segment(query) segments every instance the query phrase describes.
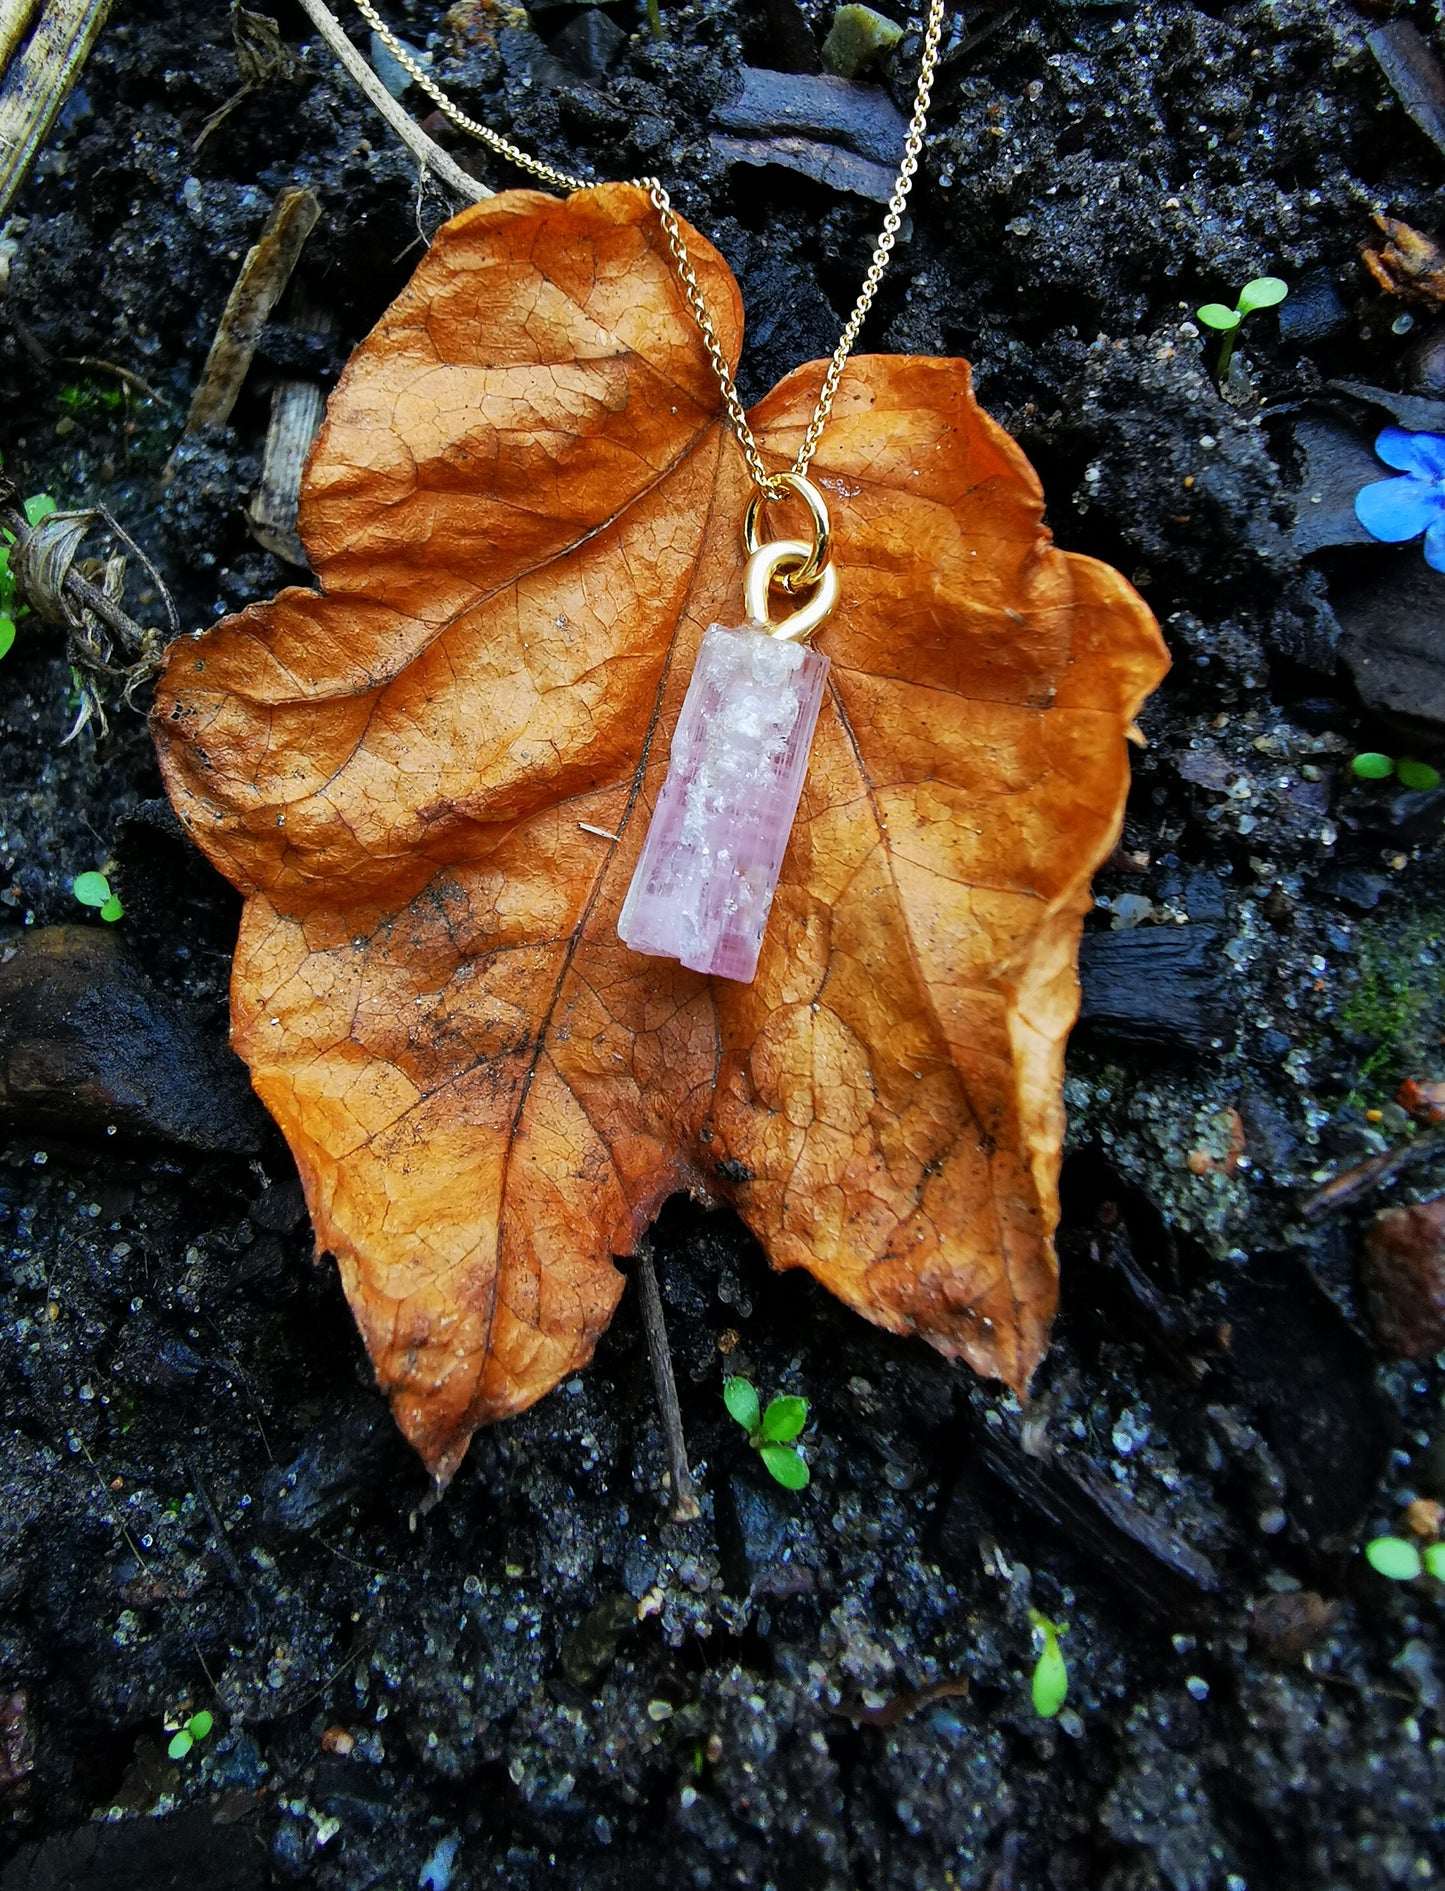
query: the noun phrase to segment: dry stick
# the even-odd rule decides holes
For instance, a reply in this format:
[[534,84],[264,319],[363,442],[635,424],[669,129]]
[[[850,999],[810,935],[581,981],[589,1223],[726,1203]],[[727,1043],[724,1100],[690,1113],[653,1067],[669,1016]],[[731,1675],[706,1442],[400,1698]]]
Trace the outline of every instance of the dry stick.
[[1419,1137],[1413,1142],[1372,1158],[1334,1178],[1303,1203],[1301,1213],[1308,1219],[1339,1209],[1378,1189],[1406,1167],[1445,1151],[1445,1128]]
[[[25,47],[8,67],[0,94],[0,219],[7,213],[78,74],[82,68],[109,13],[112,0],[48,0],[39,22]],[[4,0],[3,40],[18,40],[30,10]]]
[[425,132],[396,101],[346,35],[337,20],[321,0],[300,0],[301,6],[339,62],[398,137],[409,148],[424,171],[430,171],[457,196],[467,202],[477,202],[494,195],[491,189],[469,174]]
[[696,1521],[701,1514],[688,1464],[679,1404],[650,1241],[645,1238],[639,1244],[636,1257],[643,1323],[651,1369],[660,1408],[672,1496],[669,1518],[677,1523]]

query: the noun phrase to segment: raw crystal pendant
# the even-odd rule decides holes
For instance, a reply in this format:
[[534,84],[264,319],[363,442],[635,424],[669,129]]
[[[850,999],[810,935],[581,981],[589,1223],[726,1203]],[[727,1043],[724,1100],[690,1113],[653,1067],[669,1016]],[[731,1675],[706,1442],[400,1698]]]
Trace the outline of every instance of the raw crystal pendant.
[[784,641],[755,627],[733,629],[714,624],[705,634],[672,742],[670,764],[619,920],[619,937],[635,952],[674,958],[694,971],[747,982],[753,979],[782,861],[802,791],[830,659],[802,643]]

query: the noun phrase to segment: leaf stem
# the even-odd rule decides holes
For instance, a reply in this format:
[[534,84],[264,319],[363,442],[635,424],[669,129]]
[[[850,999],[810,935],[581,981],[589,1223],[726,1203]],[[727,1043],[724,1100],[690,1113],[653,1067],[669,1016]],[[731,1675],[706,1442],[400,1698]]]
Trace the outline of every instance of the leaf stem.
[[671,1491],[670,1520],[680,1523],[696,1521],[701,1515],[689,1467],[674,1374],[650,1242],[645,1236],[636,1249],[637,1275],[648,1355],[661,1415]]

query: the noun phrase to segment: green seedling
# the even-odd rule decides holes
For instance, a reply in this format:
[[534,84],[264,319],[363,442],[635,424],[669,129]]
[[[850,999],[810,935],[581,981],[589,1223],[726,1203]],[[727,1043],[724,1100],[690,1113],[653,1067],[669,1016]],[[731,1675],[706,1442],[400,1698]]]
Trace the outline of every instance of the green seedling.
[[[9,547],[15,543],[12,533],[0,531],[0,658],[6,655],[15,642],[18,620],[28,613],[28,607],[16,601],[15,579],[10,565]],[[28,523],[33,527],[58,509],[56,502],[49,494],[38,494],[23,501],[23,509]]]
[[1042,1718],[1054,1718],[1064,1706],[1068,1692],[1068,1668],[1059,1644],[1059,1637],[1068,1631],[1068,1623],[1054,1623],[1036,1609],[1030,1608],[1028,1613],[1039,1650],[1031,1679],[1031,1697],[1035,1712]]
[[97,871],[81,873],[72,883],[73,894],[81,904],[98,910],[100,917],[105,921],[114,922],[122,918],[124,909],[119,899],[112,891],[105,875]]
[[186,1758],[194,1747],[202,1743],[208,1738],[214,1727],[214,1717],[208,1710],[202,1709],[191,1715],[180,1729],[175,1732],[168,1744],[167,1753],[172,1760],[178,1762]]
[[1376,1572],[1391,1581],[1408,1582],[1417,1579],[1422,1571],[1422,1559],[1418,1548],[1407,1539],[1383,1535],[1367,1543],[1364,1552],[1367,1561]]
[[809,1484],[810,1476],[807,1464],[793,1442],[806,1426],[809,1408],[806,1400],[792,1395],[774,1398],[763,1412],[756,1388],[746,1379],[735,1375],[724,1382],[723,1395],[728,1411],[743,1428],[771,1476],[787,1489],[800,1490]]
[[1197,318],[1208,327],[1222,334],[1220,353],[1216,366],[1216,381],[1222,391],[1227,384],[1238,330],[1244,318],[1255,311],[1276,306],[1288,295],[1288,285],[1279,278],[1265,276],[1248,281],[1239,294],[1235,307],[1231,309],[1219,303],[1206,304],[1196,309]]
[[122,390],[110,386],[93,383],[79,383],[63,386],[57,396],[57,404],[70,416],[97,407],[114,412],[122,406],[124,398]]
[[1368,751],[1355,755],[1351,765],[1352,771],[1357,778],[1369,781],[1383,781],[1395,776],[1406,789],[1416,791],[1433,789],[1440,784],[1440,774],[1433,766],[1411,758],[1396,759],[1379,752]]

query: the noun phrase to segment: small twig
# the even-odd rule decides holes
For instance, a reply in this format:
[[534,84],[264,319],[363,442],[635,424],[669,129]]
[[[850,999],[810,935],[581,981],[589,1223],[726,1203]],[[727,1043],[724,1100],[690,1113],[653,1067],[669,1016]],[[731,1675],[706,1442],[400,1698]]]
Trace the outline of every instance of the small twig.
[[671,1521],[680,1523],[698,1520],[701,1514],[687,1460],[684,1435],[662,1305],[649,1241],[645,1237],[639,1244],[636,1257],[636,1269],[648,1355],[661,1414],[672,1496],[669,1514]]
[[411,152],[423,170],[429,170],[461,200],[474,203],[493,196],[492,190],[467,172],[425,132],[396,101],[346,35],[337,20],[321,0],[299,0],[302,7],[331,51],[372,105]]
[[234,1585],[247,1605],[253,1629],[260,1625],[260,1612],[233,1551],[223,1522],[215,1506],[203,1477],[197,1455],[191,1451],[185,1453],[185,1463],[193,1489],[209,1521],[221,1558]]
[[1301,1211],[1306,1218],[1313,1218],[1341,1208],[1362,1196],[1373,1192],[1395,1176],[1401,1170],[1417,1161],[1445,1151],[1445,1129],[1431,1134],[1423,1135],[1397,1149],[1375,1157],[1346,1171],[1322,1187],[1303,1204]]
[[87,373],[105,373],[115,376],[147,400],[157,402],[160,398],[153,387],[137,373],[121,365],[101,358],[89,356],[56,356],[48,358]]

